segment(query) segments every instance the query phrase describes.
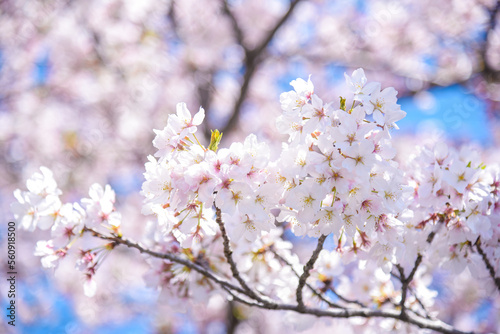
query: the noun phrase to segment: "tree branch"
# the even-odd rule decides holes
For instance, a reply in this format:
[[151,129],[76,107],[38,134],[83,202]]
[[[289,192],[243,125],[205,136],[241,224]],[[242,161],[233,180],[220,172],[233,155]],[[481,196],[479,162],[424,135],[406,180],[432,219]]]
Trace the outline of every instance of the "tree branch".
[[239,25],[237,20],[232,11],[231,11],[227,2],[227,0],[222,0],[223,9],[223,13],[227,16],[233,28],[237,42],[244,50],[246,54],[249,51],[245,44],[244,40],[244,36],[241,28]]
[[262,55],[264,50],[266,49],[278,30],[288,19],[291,15],[294,9],[301,0],[292,0],[287,11],[269,32],[259,45],[251,50],[245,49],[245,71],[239,95],[236,101],[230,118],[228,122],[222,130],[223,133],[229,133],[236,125],[239,119],[239,114],[240,114],[242,105],[246,98],[251,80],[257,68],[262,61]]
[[[316,290],[313,286],[306,282],[306,286],[311,290],[313,294],[319,298],[328,305],[333,308],[343,308],[342,306],[335,303],[327,299],[321,292]],[[283,257],[277,253],[274,249],[271,248],[271,252],[281,261],[291,268],[295,275],[300,279],[300,274],[294,269],[292,264]]]
[[269,304],[270,302],[263,299],[253,290],[247,285],[246,281],[242,278],[232,257],[232,251],[230,246],[230,242],[223,222],[221,216],[221,210],[216,207],[216,221],[220,228],[222,235],[223,240],[224,254],[228,263],[229,263],[233,276],[239,283],[246,293],[245,294],[257,301],[265,305]]
[[476,247],[478,251],[482,258],[482,259],[485,264],[487,269],[497,288],[500,292],[500,277],[497,277],[496,274],[495,270],[481,246],[481,242],[480,238],[478,238],[475,244]]
[[333,286],[334,285],[330,285],[329,288],[329,290],[335,294],[338,298],[347,303],[354,304],[355,304],[362,307],[366,307],[367,306],[357,300],[353,300],[346,298],[337,292]]
[[318,258],[320,252],[323,248],[324,241],[326,240],[327,235],[321,235],[318,239],[317,246],[312,255],[304,267],[304,270],[301,276],[300,276],[298,285],[296,291],[296,297],[299,309],[304,308],[303,298],[302,291],[307,279],[310,275],[310,270],[313,270],[314,264]]
[[482,63],[482,75],[485,80],[490,82],[494,82],[498,81],[500,74],[497,68],[496,70],[489,62],[487,57],[488,47],[488,41],[492,33],[494,32],[497,22],[496,18],[500,10],[500,1],[498,1],[492,9],[488,11],[490,15],[488,25],[486,30],[486,34],[484,42],[481,47],[479,51],[480,60]]
[[[424,313],[423,317],[424,316],[428,319],[433,319],[430,315],[427,309],[423,303],[417,295],[415,291],[410,287],[409,286],[409,290],[413,295],[415,299],[419,305],[422,309]],[[419,314],[420,313],[416,313],[418,314],[421,316],[423,316]],[[414,312],[417,312],[413,310],[411,310]]]
[[[226,326],[226,330],[227,334],[232,334],[236,333],[236,330],[239,324],[240,324],[240,320],[235,315],[236,311],[237,313],[235,302],[230,300],[227,304],[227,313]],[[233,299],[236,301],[242,302],[238,300],[237,301],[237,297]],[[246,304],[246,305],[251,306],[253,305],[250,305]]]
[[181,264],[193,270],[194,270],[218,284],[225,289],[231,290],[247,295],[246,291],[219,277],[214,273],[198,264],[169,253],[161,253],[145,248],[140,244],[123,237],[115,236],[107,236],[95,230],[85,227],[82,232],[90,232],[93,236],[104,240],[113,241],[115,245],[121,244],[131,248],[137,249],[141,253],[147,254],[157,258],[169,260],[176,263]]
[[361,317],[366,318],[378,317],[387,318],[391,318],[415,325],[421,328],[433,330],[445,334],[474,334],[474,332],[465,332],[458,330],[447,324],[441,321],[427,319],[412,313],[409,313],[404,316],[398,310],[389,310],[362,308],[357,308],[351,309],[347,308],[327,309],[312,308],[304,306],[268,302],[262,303],[249,301],[238,296],[236,292],[253,299],[245,290],[219,277],[209,269],[205,268],[198,264],[168,253],[161,253],[150,250],[135,242],[119,236],[108,236],[89,228],[84,227],[82,233],[87,232],[100,239],[114,242],[115,245],[122,245],[139,250],[139,252],[147,254],[157,258],[170,260],[170,261],[181,264],[191,269],[196,271],[219,285],[237,301],[249,306],[269,310],[276,310],[293,311],[299,313],[313,315],[320,317],[341,318]]
[[431,320],[424,318],[412,313],[408,313],[404,318],[400,312],[395,310],[376,310],[364,308],[346,309],[330,309],[326,310],[306,307],[300,308],[296,305],[277,304],[275,310],[285,310],[298,312],[298,313],[314,315],[320,317],[343,318],[359,317],[366,318],[376,317],[391,318],[415,325],[424,329],[428,329],[447,334],[474,334],[474,332],[465,332],[458,330],[443,322],[438,320]]
[[[399,272],[399,278],[402,284],[401,291],[402,292],[400,304],[401,310],[401,316],[406,317],[407,315],[405,305],[407,294],[409,287],[409,285],[412,281],[416,272],[422,261],[423,257],[421,253],[419,253],[415,261],[413,268],[407,278],[404,273],[404,269],[398,264],[395,264]],[[437,232],[442,224],[439,224],[437,229],[436,229],[429,234],[426,240],[427,244],[431,244]],[[439,221],[440,223],[444,222],[444,218],[440,218]]]
[[261,304],[259,304],[242,298],[237,295],[230,289],[226,287],[222,286],[223,289],[231,296],[233,300],[241,303],[248,306],[252,307],[256,307],[260,308],[265,307]]

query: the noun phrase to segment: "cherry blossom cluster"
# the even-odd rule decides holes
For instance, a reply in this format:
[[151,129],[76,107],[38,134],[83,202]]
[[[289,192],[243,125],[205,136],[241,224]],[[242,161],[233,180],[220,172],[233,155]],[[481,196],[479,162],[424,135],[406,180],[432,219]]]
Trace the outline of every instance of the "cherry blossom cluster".
[[[391,305],[410,308],[420,317],[433,302],[436,292],[429,289],[431,271],[438,267],[457,273],[467,266],[477,277],[491,280],[499,266],[500,252],[496,246],[500,237],[499,213],[500,173],[498,166],[485,166],[476,151],[466,148],[458,151],[440,142],[433,147],[417,147],[409,160],[398,163],[391,133],[406,114],[397,103],[397,91],[393,88],[382,89],[380,83],[368,82],[361,68],[344,77],[351,94],[336,103],[324,103],[315,93],[311,80],[298,79],[291,82],[294,90],[280,95],[282,114],[276,122],[279,133],[289,136],[277,156],[272,158],[269,146],[251,134],[242,142],[234,142],[227,148],[218,148],[222,135],[216,129],[207,148],[197,139],[197,130],[206,115],[203,109],[192,115],[185,103],[179,103],[164,129],[155,131],[154,146],[157,150],[145,165],[142,214],[155,216],[147,225],[144,242],[148,250],[123,238],[120,229],[121,215],[115,210],[115,195],[110,186],[91,185],[88,197],[74,204],[60,202],[61,193],[50,170],[44,167],[27,181],[27,191],[16,190],[12,209],[22,228],[33,231],[37,228],[51,231],[51,240],[39,241],[35,255],[41,256],[43,267],[52,268],[66,255],[75,242],[87,232],[108,242],[97,247],[80,249],[77,268],[85,273],[85,293],[91,296],[95,290],[94,274],[108,253],[121,243],[149,254],[150,271],[145,275],[146,284],[162,291],[170,302],[188,299],[202,300],[216,291],[218,277],[239,282],[244,293],[265,306],[270,300],[305,306],[324,302],[332,307],[339,307],[325,297],[332,294],[348,305],[382,308]],[[290,232],[297,237],[308,236],[318,239],[318,245],[306,266],[302,265],[292,243],[283,236]],[[327,236],[333,239],[336,249],[322,249]],[[220,285],[234,297],[239,297],[226,285]]]
[[485,250],[494,268],[500,268],[498,244],[500,237],[500,227],[499,223],[500,205],[499,199],[500,191],[500,170],[498,165],[488,166],[482,163],[478,151],[466,146],[457,150],[443,143],[439,143],[433,147],[418,147],[408,162],[409,167],[406,178],[413,189],[413,193],[407,205],[412,210],[414,217],[413,222],[420,222],[414,227],[418,230],[428,230],[428,225],[435,225],[438,221],[446,226],[440,232],[432,250],[435,255],[428,258],[437,265],[441,265],[455,273],[460,273],[467,265],[471,266],[470,271],[479,278],[484,278],[487,274],[481,260],[481,255],[473,251],[472,246],[476,244],[485,245]]
[[227,225],[229,235],[235,242],[242,236],[254,240],[264,231],[270,231],[274,224],[274,217],[270,212],[276,205],[275,190],[271,182],[266,182],[271,174],[266,168],[269,163],[269,150],[266,144],[258,142],[255,135],[249,135],[243,143],[234,143],[228,148],[217,150],[207,149],[200,144],[196,136],[197,126],[203,121],[204,115],[203,108],[192,117],[185,104],[181,103],[177,105],[177,114],[170,116],[167,127],[160,131],[155,129],[156,135],[153,144],[158,150],[155,155],[158,159],[150,156],[146,168],[145,179],[142,192],[146,198],[142,213],[157,215],[159,224],[165,234],[171,233],[183,248],[187,248],[206,237],[213,237],[218,229],[215,219],[214,205],[222,211],[222,220],[232,222]]
[[386,264],[388,272],[401,235],[398,231],[403,224],[401,220],[405,213],[403,173],[393,159],[396,152],[391,145],[390,129],[397,127],[395,123],[406,115],[396,103],[396,91],[392,88],[380,89],[379,83],[367,83],[363,70],[359,68],[351,77],[345,76],[353,95],[351,108],[346,107],[346,99],[342,98],[340,108],[333,108],[331,104],[325,104],[315,93],[311,81],[297,80],[291,83],[295,90],[281,95],[283,115],[278,118],[278,129],[289,136],[289,143],[285,145],[277,164],[282,193],[279,220],[289,222],[295,235],[321,236],[333,233],[338,239],[340,251],[346,240],[351,247],[369,246],[373,239],[377,244],[372,248],[374,257],[382,264]]
[[[6,0],[0,6],[3,26],[1,43],[2,57],[0,128],[2,155],[0,166],[0,210],[7,215],[12,193],[27,177],[25,173],[48,163],[65,195],[58,200],[73,199],[72,191],[81,192],[92,182],[111,183],[119,196],[119,211],[131,222],[143,221],[134,193],[144,165],[143,154],[151,144],[149,129],[165,124],[171,101],[184,101],[189,105],[204,105],[208,116],[196,134],[227,123],[223,130],[225,137],[241,141],[248,132],[282,140],[272,121],[280,108],[275,108],[277,83],[299,69],[301,76],[311,72],[317,92],[335,91],[348,99],[348,110],[352,98],[332,75],[332,63],[348,69],[363,63],[386,86],[394,86],[402,95],[411,96],[424,109],[436,102],[426,88],[458,82],[486,103],[486,111],[497,114],[499,101],[498,76],[500,46],[497,2],[490,0],[466,1],[462,0],[391,2],[372,0],[360,4],[356,0],[347,2],[260,0],[244,1],[206,0],[201,7],[197,1],[147,1],[119,0],[82,2],[53,0],[34,2]],[[457,207],[435,213],[432,208],[409,206],[414,216],[398,233],[403,233],[396,260],[409,270],[418,252],[430,251],[423,261],[434,259],[433,265],[457,268],[478,265],[472,272],[484,274],[484,266],[475,248],[481,244],[488,260],[498,269],[495,238],[497,215],[495,204],[481,214],[482,227],[488,219],[492,235],[490,239],[472,232],[461,242],[442,237],[469,218]],[[56,278],[58,287],[65,283],[65,290],[79,300],[75,309],[84,321],[106,322],[121,312],[104,312],[115,297],[117,275],[99,282],[101,298],[87,299],[80,296],[80,285],[66,269],[72,267],[68,257]],[[366,241],[383,251],[386,244],[377,243],[377,234],[355,232],[354,241],[341,228],[340,258],[352,260],[372,254]],[[20,203],[35,210],[22,224],[29,229],[52,224],[54,211],[60,204],[50,199],[41,205],[33,203],[28,204],[23,198]],[[253,252],[266,260],[266,270],[277,267],[269,247],[249,246],[248,236],[239,239],[235,250],[251,259]],[[141,258],[124,268],[119,261],[110,261],[98,276],[104,278],[107,272],[120,272],[130,281],[141,282]],[[447,106],[453,112],[447,125],[466,124],[465,118],[476,111],[476,101],[470,97]],[[51,227],[44,231],[23,235],[18,244],[20,252],[25,253],[38,238],[50,239]],[[202,248],[217,244],[221,234],[217,233],[190,250],[189,258],[207,260]],[[454,319],[461,319],[471,296],[456,289],[468,302],[452,302],[461,307],[445,307]],[[177,242],[173,235],[168,239],[160,233],[158,250],[172,251],[163,245]],[[28,277],[37,269],[28,257],[21,260],[26,269],[22,275]],[[140,235],[145,225],[124,223],[130,235]],[[427,235],[440,226],[439,232],[431,245],[426,245]],[[284,202],[279,207],[298,215],[298,208]],[[31,302],[20,305],[38,316],[38,309]],[[399,164],[412,175],[416,167],[404,161]],[[481,288],[482,284],[469,278],[465,286]],[[407,182],[416,189],[422,180],[416,177]],[[291,217],[284,225],[285,231],[294,225]],[[74,241],[70,249],[76,250],[83,243]],[[115,256],[129,257],[128,252],[115,252]],[[301,255],[301,245],[294,245],[294,252]],[[108,253],[104,246],[99,254],[98,259]],[[384,116],[373,111],[369,118]],[[491,165],[487,168],[479,174],[491,173]],[[95,316],[87,316],[91,305]],[[321,289],[326,280],[316,282]],[[309,235],[315,235],[305,223]],[[314,274],[308,280],[323,276]],[[173,313],[162,309],[162,315]],[[277,216],[279,208],[270,212]],[[417,204],[421,196],[413,199]]]
[[[40,256],[43,268],[55,268],[61,259],[65,257],[75,243],[82,235],[85,228],[91,228],[102,227],[114,233],[120,233],[121,215],[115,209],[115,193],[108,184],[104,188],[98,184],[93,184],[89,190],[89,198],[83,198],[80,203],[62,203],[60,199],[62,192],[58,188],[51,171],[45,167],[41,167],[39,172],[33,174],[26,184],[28,191],[22,191],[18,189],[13,193],[17,201],[11,204],[11,209],[21,228],[33,232],[37,229],[44,230],[50,230],[51,239],[38,241],[36,248],[35,255]],[[96,285],[93,278],[97,268],[107,253],[114,247],[110,244],[90,249],[80,250],[79,257],[76,267],[84,273],[86,279],[84,285],[85,294],[91,296],[95,293]]]

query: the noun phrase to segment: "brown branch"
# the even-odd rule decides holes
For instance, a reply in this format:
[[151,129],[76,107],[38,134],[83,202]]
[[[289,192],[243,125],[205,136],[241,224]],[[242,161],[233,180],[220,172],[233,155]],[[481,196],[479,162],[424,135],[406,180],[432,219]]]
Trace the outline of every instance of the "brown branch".
[[103,240],[112,241],[117,245],[121,244],[157,258],[169,260],[184,265],[189,268],[196,271],[214,282],[220,286],[226,291],[237,301],[249,306],[269,310],[284,310],[313,315],[320,317],[341,318],[361,317],[366,318],[378,317],[387,318],[391,318],[415,325],[421,328],[433,330],[445,334],[474,334],[474,332],[465,332],[458,330],[447,324],[441,321],[427,319],[412,313],[402,316],[400,312],[396,310],[389,310],[362,308],[357,308],[351,309],[347,308],[333,309],[326,309],[313,308],[296,305],[273,303],[268,302],[262,303],[249,301],[238,296],[236,292],[251,298],[247,291],[219,277],[209,269],[205,268],[198,264],[168,253],[161,253],[150,250],[137,243],[122,237],[105,235],[92,229],[84,228],[82,232],[87,232]]
[[244,36],[241,28],[236,18],[231,10],[228,5],[227,0],[222,0],[223,9],[223,13],[227,16],[233,28],[237,42],[243,48],[245,52],[249,51],[244,41]]
[[[327,299],[320,291],[316,290],[313,286],[306,282],[306,286],[310,289],[313,294],[328,305],[333,308],[343,308],[342,306],[335,303]],[[294,269],[292,264],[283,257],[277,253],[274,249],[271,248],[271,252],[281,261],[291,268],[295,275],[300,279],[300,274]]]
[[[427,309],[421,300],[417,295],[415,291],[410,287],[409,286],[409,290],[412,294],[419,305],[422,309],[425,314],[423,315],[422,315],[418,313],[417,314],[421,316],[425,316],[428,319],[433,319],[430,315]],[[412,311],[416,313],[417,312],[413,310],[410,311]]]
[[[401,291],[401,299],[400,303],[401,311],[401,315],[405,315],[406,317],[406,313],[405,304],[407,296],[408,286],[411,281],[407,278],[405,278],[404,270],[403,269],[400,265],[396,265],[397,268],[399,272],[399,276],[402,284]],[[418,267],[421,261],[421,255],[419,254],[415,263],[414,269]]]
[[82,232],[90,232],[93,236],[104,240],[113,241],[116,245],[121,244],[131,248],[137,249],[141,253],[147,254],[157,258],[169,260],[176,263],[181,264],[193,270],[194,270],[218,284],[223,288],[231,290],[244,294],[247,292],[220,277],[211,271],[198,264],[169,253],[161,253],[145,248],[140,244],[123,237],[105,235],[95,230],[85,227]]
[[[403,268],[398,264],[396,264],[396,268],[398,269],[399,273],[399,278],[402,284],[401,290],[402,294],[400,303],[401,311],[401,317],[406,317],[407,316],[405,304],[409,287],[409,285],[412,281],[416,272],[422,261],[423,257],[421,253],[419,253],[415,261],[413,268],[408,276],[405,276]],[[439,224],[437,229],[428,234],[426,241],[429,244],[431,244],[438,230],[441,228],[442,224]],[[444,222],[444,218],[440,218],[439,221],[440,223]]]
[[[236,308],[237,306],[234,301],[230,301],[227,303],[226,328],[226,333],[228,334],[232,334],[236,333],[236,330],[241,321],[236,315],[237,310]],[[238,301],[236,296],[234,300],[240,302],[239,299]],[[248,304],[247,304],[249,306],[253,306]]]
[[293,11],[296,6],[301,0],[294,0],[290,2],[290,5],[287,11],[284,15],[275,25],[269,32],[260,44],[250,52],[251,54],[251,58],[258,58],[259,56],[267,47],[277,32],[283,25],[288,19],[291,15]]
[[475,244],[476,247],[478,251],[482,258],[482,259],[485,264],[487,269],[497,288],[500,292],[500,277],[497,277],[496,274],[495,270],[481,246],[481,242],[480,238],[478,238]]
[[[415,291],[413,291],[412,287],[409,286],[408,289],[412,294],[415,298],[417,302],[423,310],[424,314],[421,314],[421,313],[417,311],[412,309],[407,309],[412,312],[422,317],[424,317],[428,319],[435,319],[430,316],[430,315],[422,301],[420,300]],[[395,274],[391,271],[390,275],[396,278],[400,281],[401,281],[401,277]]]
[[497,22],[496,18],[500,10],[500,0],[495,5],[489,12],[489,21],[487,26],[485,39],[479,51],[480,60],[483,66],[481,73],[484,79],[489,82],[494,82],[498,81],[500,76],[500,72],[496,69],[489,63],[487,55],[488,49],[488,41],[493,33],[495,29]]
[[230,119],[222,130],[223,133],[229,133],[237,124],[243,103],[245,101],[248,91],[250,83],[258,67],[262,61],[262,55],[265,49],[266,49],[278,30],[288,19],[291,15],[294,9],[301,0],[292,0],[286,13],[282,17],[268,33],[266,36],[258,46],[251,50],[245,49],[245,71],[239,95],[235,103]]
[[172,0],[169,7],[167,14],[168,19],[169,19],[172,26],[172,30],[174,34],[177,38],[179,38],[178,29],[179,24],[177,18],[177,16],[175,8],[176,5],[175,0]]
[[230,246],[230,242],[223,222],[221,216],[221,210],[216,207],[216,221],[220,228],[222,235],[223,240],[224,254],[228,263],[229,263],[233,277],[238,281],[240,285],[246,293],[245,294],[257,301],[265,305],[269,304],[270,302],[263,299],[253,290],[250,288],[246,282],[241,276],[239,272],[232,256],[232,251]]
[[365,305],[357,300],[352,300],[345,297],[338,293],[333,286],[334,285],[330,285],[329,288],[329,290],[335,294],[338,298],[347,303],[354,304],[355,304],[362,307],[368,307]]
[[[221,287],[230,295],[233,300],[243,304],[251,307],[255,307],[262,308],[263,306],[264,305],[260,304],[244,299],[237,295],[230,289],[224,286]],[[231,302],[231,300],[228,301]]]
[[318,242],[316,248],[308,261],[304,267],[304,270],[301,276],[300,276],[298,285],[296,291],[296,299],[298,304],[299,310],[305,307],[303,299],[302,291],[306,282],[307,278],[310,276],[310,272],[313,268],[315,263],[319,256],[320,251],[323,249],[323,244],[326,239],[327,235],[322,235],[318,238]]

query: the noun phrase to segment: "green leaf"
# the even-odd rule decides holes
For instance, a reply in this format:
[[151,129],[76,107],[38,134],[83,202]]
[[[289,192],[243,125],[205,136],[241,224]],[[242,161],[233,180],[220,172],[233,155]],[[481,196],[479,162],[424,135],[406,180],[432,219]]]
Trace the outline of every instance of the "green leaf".
[[219,143],[220,143],[223,133],[219,132],[219,130],[215,129],[217,130],[211,131],[211,140],[208,149],[209,149],[215,152],[217,151]]
[[346,110],[346,99],[342,97],[340,97],[340,109],[344,110],[345,112]]

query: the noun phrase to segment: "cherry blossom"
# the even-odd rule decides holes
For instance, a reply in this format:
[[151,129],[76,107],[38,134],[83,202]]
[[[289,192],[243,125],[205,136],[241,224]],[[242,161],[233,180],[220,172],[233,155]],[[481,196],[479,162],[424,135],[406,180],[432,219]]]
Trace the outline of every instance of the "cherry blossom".
[[[196,136],[204,117],[202,108],[193,116],[183,103],[178,104],[163,131],[155,130],[154,147],[159,150],[145,164],[142,213],[149,217],[144,246],[123,236],[120,212],[116,208],[116,195],[110,185],[92,184],[88,197],[77,203],[64,203],[51,171],[44,167],[29,179],[26,191],[16,190],[12,210],[24,229],[51,229],[51,240],[39,241],[35,255],[41,256],[42,267],[54,268],[82,241],[75,267],[83,273],[85,295],[92,296],[97,292],[96,276],[108,255],[118,246],[124,245],[146,254],[150,268],[145,277],[147,284],[159,290],[164,297],[201,302],[216,293],[251,306],[295,311],[315,316],[321,312],[362,312],[387,319],[373,321],[380,329],[387,325],[383,322],[396,318],[405,323],[410,315],[417,326],[446,332],[441,322],[427,311],[437,294],[430,286],[429,276],[437,269],[457,275],[468,270],[500,290],[494,274],[500,263],[495,247],[500,231],[494,220],[499,214],[498,166],[486,168],[471,148],[456,149],[443,144],[416,147],[407,161],[397,161],[391,133],[405,114],[397,104],[396,90],[368,82],[362,69],[344,77],[351,94],[341,98],[340,108],[335,109],[333,102],[325,104],[315,93],[312,82],[299,79],[292,81],[293,90],[280,96],[283,115],[277,121],[277,129],[289,137],[274,156],[267,144],[250,135],[242,142],[234,142],[227,148],[218,148],[222,133],[214,131],[207,149]],[[306,261],[300,259],[295,245],[284,239],[286,234],[316,239],[316,247]],[[300,131],[292,131],[285,124],[291,119],[300,123]],[[326,239],[335,244],[334,249],[325,249]],[[99,244],[88,245],[87,235]],[[325,313],[335,318],[337,313]]]
[[108,184],[104,189],[98,184],[93,184],[89,190],[89,194],[90,198],[86,198],[82,199],[82,204],[84,205],[86,212],[86,224],[90,227],[94,227],[104,222],[114,229],[119,228],[121,221],[121,214],[115,211],[114,205],[115,201],[115,193]]

